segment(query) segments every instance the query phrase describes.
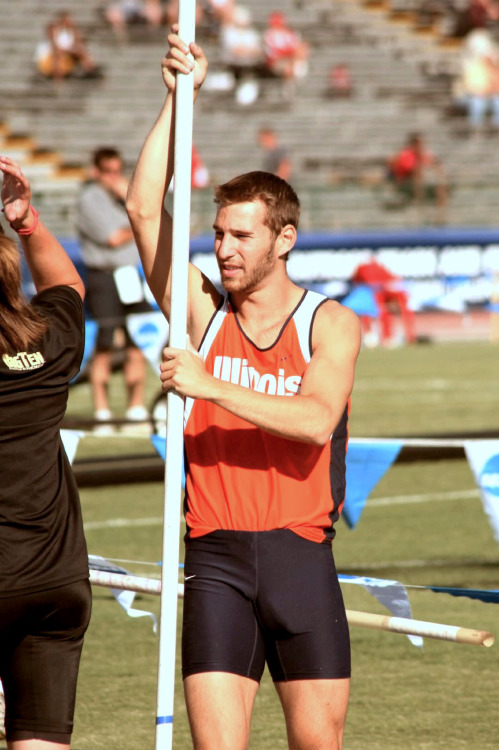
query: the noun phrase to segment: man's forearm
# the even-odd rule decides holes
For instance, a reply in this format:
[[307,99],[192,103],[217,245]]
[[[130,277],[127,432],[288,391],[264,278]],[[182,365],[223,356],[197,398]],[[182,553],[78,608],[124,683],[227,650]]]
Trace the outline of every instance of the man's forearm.
[[345,397],[344,402],[340,399],[333,409],[330,404],[326,404],[314,396],[295,395],[290,397],[265,394],[209,376],[205,383],[206,393],[203,397],[241,418],[270,433],[290,439],[321,445],[325,444],[342,416],[348,397]]
[[219,381],[222,385],[214,402],[223,408],[268,432],[286,438],[323,446],[329,439],[345,408],[345,404],[339,405],[337,417],[333,417],[329,407],[313,396],[296,395],[289,397],[258,393],[252,390]]

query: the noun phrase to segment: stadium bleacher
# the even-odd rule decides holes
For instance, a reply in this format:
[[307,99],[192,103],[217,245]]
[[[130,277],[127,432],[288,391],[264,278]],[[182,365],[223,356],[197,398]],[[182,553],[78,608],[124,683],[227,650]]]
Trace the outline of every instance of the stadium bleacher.
[[[447,44],[438,22],[444,13],[426,13],[426,23],[413,0],[312,0],[306,3],[274,0],[271,10],[280,10],[311,44],[310,71],[292,102],[281,99],[278,81],[263,79],[259,101],[248,107],[236,105],[232,92],[205,91],[197,103],[193,137],[214,182],[222,181],[236,173],[258,168],[262,161],[255,134],[263,123],[275,128],[293,156],[294,183],[303,201],[303,229],[313,230],[415,226],[433,221],[430,215],[409,210],[388,210],[383,182],[385,159],[401,145],[409,131],[422,131],[431,149],[443,159],[452,189],[447,223],[456,226],[494,226],[495,208],[499,195],[497,134],[469,138],[459,119],[448,116],[451,81],[458,69],[459,45]],[[18,0],[3,4],[0,40],[4,65],[0,83],[1,107],[0,149],[20,159],[33,183],[36,204],[42,209],[50,229],[67,237],[74,233],[74,205],[92,148],[105,144],[119,147],[130,170],[163,96],[159,64],[165,49],[165,31],[140,27],[127,44],[118,44],[102,19],[99,0],[68,4],[66,0]],[[104,69],[104,77],[98,81],[70,79],[58,86],[36,74],[33,60],[34,50],[50,17],[67,6],[85,33],[93,56]],[[349,64],[356,89],[350,99],[329,99],[324,96],[328,69],[339,60]],[[193,196],[193,227],[196,232],[209,231],[213,214],[210,191],[196,191]],[[208,51],[212,73],[224,70],[217,43],[199,28],[197,35]],[[258,28],[263,29],[270,8],[266,1],[246,0]]]

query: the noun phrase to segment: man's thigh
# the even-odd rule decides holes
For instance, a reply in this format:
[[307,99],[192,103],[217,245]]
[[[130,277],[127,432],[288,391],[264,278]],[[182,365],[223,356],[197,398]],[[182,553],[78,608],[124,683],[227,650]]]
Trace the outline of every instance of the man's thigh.
[[259,548],[259,571],[257,613],[264,639],[266,660],[274,682],[301,680],[340,679],[349,678],[351,669],[349,630],[341,591],[330,546],[309,541],[288,530],[277,530],[261,536]]
[[348,705],[350,681],[349,679],[331,680],[303,680],[275,683],[276,689],[282,704],[286,722],[289,750],[341,750]]
[[264,644],[254,606],[254,592],[256,581],[254,569],[254,534],[247,532],[232,532],[218,531],[190,541],[186,545],[184,578],[185,582],[182,640],[182,670],[184,679],[193,674],[209,672],[224,672],[250,678],[258,683],[261,678],[265,664]]
[[249,744],[251,714],[259,683],[252,679],[224,672],[207,672],[190,675],[184,679],[184,690],[194,750],[246,750]]

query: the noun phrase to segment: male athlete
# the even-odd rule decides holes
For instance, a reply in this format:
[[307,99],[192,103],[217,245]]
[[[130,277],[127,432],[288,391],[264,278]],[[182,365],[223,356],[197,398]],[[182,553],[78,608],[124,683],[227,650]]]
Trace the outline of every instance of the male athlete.
[[[293,750],[340,750],[348,703],[350,668],[349,632],[331,549],[334,527],[344,499],[348,404],[360,342],[360,322],[350,310],[295,285],[287,275],[286,259],[296,240],[300,202],[287,182],[267,172],[250,172],[216,188],[215,252],[220,270],[223,294],[194,266],[189,267],[188,328],[193,350],[165,349],[161,373],[164,390],[173,389],[186,398],[186,524],[185,591],[182,648],[184,689],[195,750],[243,750],[248,747],[251,711],[266,662],[272,676],[285,714],[289,746]],[[196,96],[206,75],[207,61],[199,45],[182,43],[174,26],[169,37],[170,50],[161,64],[168,95],[142,150],[129,187],[127,207],[148,282],[166,318],[170,312],[171,218],[164,209],[164,199],[173,171],[175,74],[193,74]]]

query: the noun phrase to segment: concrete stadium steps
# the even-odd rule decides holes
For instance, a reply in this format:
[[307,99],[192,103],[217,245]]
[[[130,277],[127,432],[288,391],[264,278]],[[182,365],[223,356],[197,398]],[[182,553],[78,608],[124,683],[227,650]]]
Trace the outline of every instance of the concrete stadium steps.
[[[315,228],[404,225],[414,220],[406,211],[383,212],[374,186],[385,159],[402,143],[409,131],[417,129],[425,133],[432,149],[441,156],[454,186],[449,221],[454,214],[458,223],[494,223],[489,199],[495,202],[499,156],[494,137],[470,140],[454,135],[455,125],[441,114],[448,98],[448,71],[455,67],[458,51],[441,49],[432,34],[416,34],[406,19],[395,22],[388,12],[388,0],[368,8],[361,0],[314,0],[299,3],[288,0],[274,0],[272,10],[281,10],[311,44],[310,71],[292,102],[281,100],[279,81],[262,80],[260,101],[249,107],[236,106],[233,94],[204,91],[197,104],[193,136],[214,182],[260,166],[262,157],[255,138],[262,123],[275,127],[293,157],[296,187],[304,197],[304,222],[316,221]],[[143,140],[164,98],[160,72],[160,60],[165,51],[164,30],[139,29],[127,45],[119,45],[99,17],[100,0],[70,4],[75,19],[83,26],[95,59],[105,68],[105,77],[99,81],[67,80],[60,86],[35,76],[31,57],[45,25],[57,10],[68,7],[64,0],[18,0],[10,4],[0,27],[0,46],[10,54],[4,56],[4,74],[0,83],[4,114],[12,133],[30,133],[40,148],[58,153],[61,170],[64,164],[80,166],[80,181],[92,150],[99,145],[116,145],[122,150],[128,170],[133,166]],[[65,227],[64,234],[72,233],[70,200],[79,190],[78,176],[66,195],[38,165],[37,189],[53,191],[53,201],[62,201],[60,212],[51,207],[54,226]],[[323,98],[329,67],[342,60],[351,66],[356,92],[349,100],[330,100]],[[193,197],[195,228],[203,226],[205,213],[211,224],[212,204],[200,196]],[[198,36],[208,51],[212,70],[222,69],[218,45],[200,30]],[[268,3],[263,0],[246,0],[260,29],[264,27],[269,11]],[[480,202],[472,198],[472,182],[483,185]],[[321,185],[320,200],[311,188]],[[65,182],[72,181],[66,169]],[[345,158],[353,165],[345,169]],[[32,24],[21,23],[28,16]]]

